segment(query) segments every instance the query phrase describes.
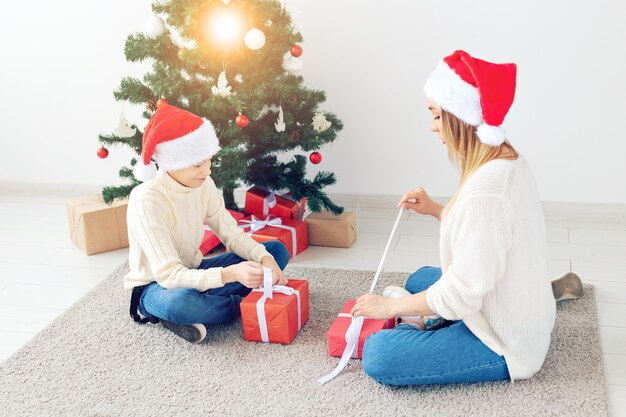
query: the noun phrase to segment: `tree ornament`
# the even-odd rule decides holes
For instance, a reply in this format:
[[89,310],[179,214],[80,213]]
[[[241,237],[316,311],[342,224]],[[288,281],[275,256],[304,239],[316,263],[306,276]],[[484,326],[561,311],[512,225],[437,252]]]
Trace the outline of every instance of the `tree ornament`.
[[97,156],[102,159],[104,159],[108,157],[109,151],[104,147],[100,147],[97,151]]
[[145,21],[144,33],[146,36],[155,38],[160,36],[164,33],[166,28],[165,23],[162,18],[153,15]]
[[219,96],[228,97],[231,93],[231,86],[228,86],[228,82],[226,76],[225,71],[222,71],[218,77],[217,86],[212,86],[211,90],[214,95]]
[[282,106],[279,107],[279,112],[277,120],[275,124],[275,128],[277,132],[284,132],[286,126],[284,122],[283,111]]
[[167,100],[164,98],[159,98],[156,102],[156,108],[159,109],[164,106],[168,104]]
[[[133,137],[135,135],[136,129],[131,127],[128,123],[125,117],[123,112],[121,112],[120,117],[119,124],[117,128],[113,132],[114,135],[125,138],[129,137]],[[104,147],[100,149],[105,149]]]
[[322,161],[322,157],[321,153],[317,152],[312,152],[309,157],[310,161],[314,164],[318,164]]
[[313,118],[313,122],[312,124],[314,129],[318,132],[324,131],[325,130],[331,126],[332,124],[331,122],[327,120],[323,112],[317,112]]
[[293,57],[299,57],[302,55],[303,51],[302,47],[299,45],[295,45],[291,47],[290,52]]
[[252,28],[246,33],[244,37],[244,41],[247,47],[252,50],[257,50],[263,47],[265,43],[265,34],[260,30],[256,28]]
[[244,115],[240,113],[236,118],[235,121],[236,125],[243,128],[247,126],[249,123],[249,119]]

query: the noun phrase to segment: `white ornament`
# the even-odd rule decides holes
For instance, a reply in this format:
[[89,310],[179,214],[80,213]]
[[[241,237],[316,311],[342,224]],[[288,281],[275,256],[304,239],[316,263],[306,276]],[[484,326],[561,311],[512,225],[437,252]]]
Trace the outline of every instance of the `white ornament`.
[[234,78],[235,81],[240,84],[243,83],[243,78],[242,74],[236,74]]
[[319,132],[323,131],[330,127],[332,123],[326,119],[326,118],[323,112],[317,112],[313,118],[313,123],[312,123],[314,130],[318,131]]
[[265,115],[269,113],[269,111],[276,112],[280,111],[279,110],[279,107],[274,104],[270,105],[272,106],[264,105],[264,106],[258,114],[256,118],[257,119],[263,118]]
[[131,127],[128,123],[125,117],[123,111],[120,115],[119,126],[114,130],[113,134],[119,137],[132,137],[135,135],[136,129]]
[[292,56],[290,52],[287,52],[283,57],[282,68],[286,71],[294,73],[298,73],[302,71],[304,65],[302,60],[298,58]]
[[285,131],[286,124],[284,123],[283,110],[281,105],[279,108],[279,114],[277,120],[275,124],[275,128],[277,132],[281,132]]
[[144,31],[145,35],[149,37],[157,37],[162,35],[165,31],[165,23],[162,18],[153,15],[146,21]]
[[228,97],[231,93],[231,86],[228,86],[228,80],[227,82],[225,71],[222,71],[218,77],[217,86],[212,86],[211,90],[214,95]]
[[249,49],[253,50],[257,50],[263,47],[265,43],[265,37],[264,33],[260,30],[255,28],[252,28],[245,34],[244,39],[246,45]]

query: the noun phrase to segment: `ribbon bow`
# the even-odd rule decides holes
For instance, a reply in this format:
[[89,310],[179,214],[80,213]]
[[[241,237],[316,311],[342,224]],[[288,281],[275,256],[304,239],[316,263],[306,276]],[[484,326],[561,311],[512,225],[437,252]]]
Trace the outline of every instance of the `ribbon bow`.
[[287,230],[291,232],[292,242],[292,256],[294,256],[298,253],[297,246],[297,235],[295,227],[288,226],[282,224],[282,219],[278,217],[272,218],[272,215],[270,215],[264,220],[260,219],[253,215],[252,215],[250,220],[239,220],[239,223],[244,223],[239,225],[239,227],[244,228],[250,227],[250,231],[248,232],[249,236],[265,227],[272,227],[281,228]]

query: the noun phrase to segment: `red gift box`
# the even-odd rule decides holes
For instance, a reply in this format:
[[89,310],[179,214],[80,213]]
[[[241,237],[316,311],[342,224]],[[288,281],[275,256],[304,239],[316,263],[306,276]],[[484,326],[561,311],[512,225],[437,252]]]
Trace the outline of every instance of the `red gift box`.
[[244,211],[248,215],[253,215],[265,217],[271,214],[282,218],[302,220],[306,206],[306,197],[298,202],[294,201],[291,197],[290,193],[282,194],[274,193],[259,187],[251,187],[246,193]]
[[[346,347],[345,334],[352,321],[350,312],[355,303],[355,300],[348,300],[342,308],[340,313],[331,326],[328,332],[328,352],[329,356],[341,357]],[[359,337],[358,350],[356,357],[353,352],[352,357],[361,359],[363,346],[367,337],[374,333],[383,329],[393,328],[395,325],[395,319],[382,320],[365,318]]]
[[[285,286],[272,286],[272,298],[264,298],[263,289],[256,289],[243,299],[240,306],[243,331],[245,340],[252,341],[290,344],[307,321],[309,317],[309,291],[308,280],[289,280]],[[259,321],[259,309],[265,317]]]
[[287,219],[269,216],[265,219],[260,219],[255,216],[250,216],[243,219],[239,220],[239,226],[249,233],[254,240],[260,243],[275,240],[281,241],[287,248],[289,252],[290,258],[304,251],[308,246],[308,227],[306,222],[292,219]]
[[[204,227],[205,230],[203,239],[199,249],[202,254],[205,255],[222,243],[215,233],[205,224]],[[237,221],[244,218],[245,216],[244,214],[234,210],[226,209],[233,217]]]

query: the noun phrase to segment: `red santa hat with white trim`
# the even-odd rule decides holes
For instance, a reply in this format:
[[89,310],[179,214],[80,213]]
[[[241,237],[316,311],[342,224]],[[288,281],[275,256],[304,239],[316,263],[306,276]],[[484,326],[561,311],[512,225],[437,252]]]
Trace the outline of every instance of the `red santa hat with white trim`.
[[436,69],[429,77],[424,87],[425,94],[444,110],[452,114],[469,125],[477,126],[477,135],[482,143],[493,146],[500,146],[506,139],[506,135],[502,125],[505,117],[513,102],[516,84],[516,65],[512,63],[498,64],[485,61],[471,56],[466,51],[458,50],[444,58],[438,65]]
[[150,119],[144,131],[142,143],[142,159],[138,161],[133,170],[135,177],[140,181],[146,181],[155,177],[157,172],[156,166],[152,159],[156,162],[161,170],[170,171],[187,168],[210,158],[220,150],[219,143],[214,127],[210,122],[190,112],[168,104],[163,104],[156,111]]

